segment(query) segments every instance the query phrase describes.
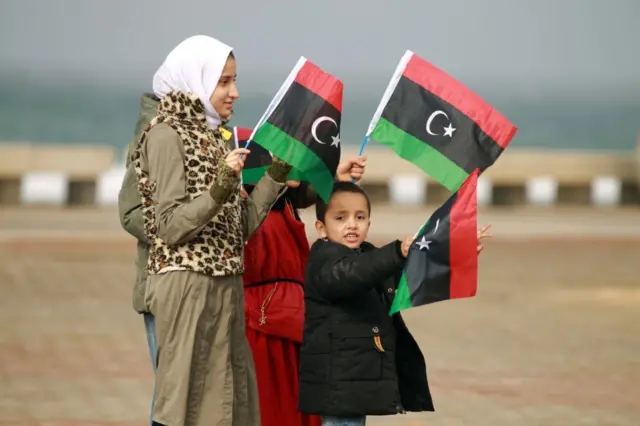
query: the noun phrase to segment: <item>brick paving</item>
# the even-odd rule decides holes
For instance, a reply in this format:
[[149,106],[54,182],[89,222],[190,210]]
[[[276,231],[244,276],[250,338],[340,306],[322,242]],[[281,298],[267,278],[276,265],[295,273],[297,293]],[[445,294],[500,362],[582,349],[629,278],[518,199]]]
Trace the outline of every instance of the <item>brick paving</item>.
[[[488,425],[640,425],[640,289],[637,282],[640,241],[613,241],[520,242],[495,240],[482,255],[479,295],[472,299],[439,303],[407,312],[404,316],[426,355],[437,412],[370,419],[368,425],[402,425]],[[129,426],[147,424],[152,377],[142,318],[131,310],[130,295],[133,276],[133,241],[117,238],[102,244],[94,237],[67,243],[63,237],[45,242],[36,239],[0,243],[0,426]]]

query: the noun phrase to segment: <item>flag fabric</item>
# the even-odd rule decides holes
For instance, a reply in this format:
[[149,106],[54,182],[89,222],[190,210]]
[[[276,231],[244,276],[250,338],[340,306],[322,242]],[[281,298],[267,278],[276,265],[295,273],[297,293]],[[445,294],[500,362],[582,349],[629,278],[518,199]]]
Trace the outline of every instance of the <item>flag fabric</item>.
[[[250,153],[245,157],[244,166],[242,173],[242,182],[245,184],[255,185],[265,174],[272,162],[272,154],[263,147],[257,144],[249,145]],[[253,129],[238,127],[234,127],[233,131],[236,148],[241,147],[245,147],[250,138]],[[288,180],[304,181],[304,178],[298,170],[292,169],[288,176]]]
[[475,169],[469,176],[457,192],[452,195],[442,206],[438,208],[416,235],[407,257],[405,265],[390,312],[392,314],[409,308],[445,300],[472,297],[476,295],[478,274],[477,233],[477,182],[479,169]]
[[[255,144],[250,147],[251,153],[244,158],[244,167],[242,173],[242,180],[244,184],[255,184],[265,175],[266,171],[272,162],[272,158],[271,153],[260,145]],[[250,139],[252,129],[238,127],[234,127],[234,138],[236,147],[244,147]]]
[[465,86],[411,51],[407,51],[400,61],[394,73],[368,129],[367,137],[390,147],[401,157],[413,163],[451,191],[455,192],[470,174],[477,168],[482,172],[494,163],[511,141],[517,130],[504,116]]
[[287,78],[250,136],[251,140],[290,164],[304,176],[304,180],[310,183],[321,198],[328,200],[332,190],[335,173],[339,162],[341,149],[340,142],[340,131],[343,89],[343,83],[332,75],[325,72],[302,56]]

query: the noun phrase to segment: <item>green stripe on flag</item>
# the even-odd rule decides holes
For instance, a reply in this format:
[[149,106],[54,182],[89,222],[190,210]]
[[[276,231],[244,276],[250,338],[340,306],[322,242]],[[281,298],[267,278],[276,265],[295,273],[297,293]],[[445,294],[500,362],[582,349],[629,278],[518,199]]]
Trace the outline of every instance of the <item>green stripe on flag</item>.
[[[404,269],[401,278],[397,286],[397,291],[392,304],[389,315],[392,315],[402,310],[407,309],[412,307],[411,302],[411,297],[408,286],[406,275],[406,271]],[[427,222],[421,226],[419,230],[416,234],[416,236],[421,234],[428,225],[430,220],[427,220]]]
[[405,271],[403,271],[401,278],[398,284],[397,291],[390,309],[389,315],[392,315],[398,312],[412,307],[411,302],[411,294],[410,294]]
[[310,149],[302,143],[268,122],[265,122],[258,130],[253,139],[255,141],[259,141],[261,145],[278,157],[290,164],[301,172],[305,178],[304,180],[309,182],[322,199],[328,202],[332,191],[334,178],[323,161]]
[[305,177],[304,173],[295,168],[293,168],[289,173],[287,177],[288,180],[299,181],[305,181]]
[[468,176],[468,173],[437,150],[427,143],[405,132],[388,121],[381,117],[370,136],[370,137],[376,141],[388,146],[402,158],[413,163],[451,191],[457,191]]
[[255,168],[247,169],[243,169],[242,174],[242,183],[251,185],[257,183],[266,173],[268,166]]

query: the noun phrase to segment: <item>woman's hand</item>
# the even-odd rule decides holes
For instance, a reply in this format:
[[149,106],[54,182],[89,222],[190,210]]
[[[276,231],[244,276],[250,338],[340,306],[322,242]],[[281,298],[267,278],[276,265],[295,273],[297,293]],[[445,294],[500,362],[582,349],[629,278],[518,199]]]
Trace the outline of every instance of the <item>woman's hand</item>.
[[492,234],[487,233],[487,231],[491,226],[491,224],[488,224],[478,231],[477,236],[477,252],[479,255],[484,248],[484,246],[481,242],[481,240],[487,238],[491,238]]
[[250,153],[249,149],[243,148],[237,148],[230,152],[225,159],[226,164],[235,172],[238,177],[240,177],[242,170],[244,166],[244,160],[241,155],[246,155]]

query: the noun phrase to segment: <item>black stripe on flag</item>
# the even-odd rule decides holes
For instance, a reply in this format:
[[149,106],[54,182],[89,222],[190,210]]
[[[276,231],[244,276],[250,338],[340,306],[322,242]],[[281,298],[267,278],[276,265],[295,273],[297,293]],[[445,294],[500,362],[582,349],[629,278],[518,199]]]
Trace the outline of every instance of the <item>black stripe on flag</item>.
[[416,238],[414,246],[417,250],[411,250],[405,265],[405,272],[409,289],[412,296],[411,300],[413,307],[437,301],[450,299],[451,277],[451,266],[450,251],[451,246],[450,230],[451,212],[459,193],[454,193],[434,214],[430,219],[428,224]]
[[[402,75],[396,87],[382,113],[381,117],[405,132],[430,145],[470,174],[477,168],[484,170],[493,164],[504,150],[471,119],[462,113],[454,106]],[[445,129],[450,124],[454,129],[452,137],[445,136]],[[428,126],[429,117],[433,118]],[[443,111],[446,115],[440,113],[436,111]]]

